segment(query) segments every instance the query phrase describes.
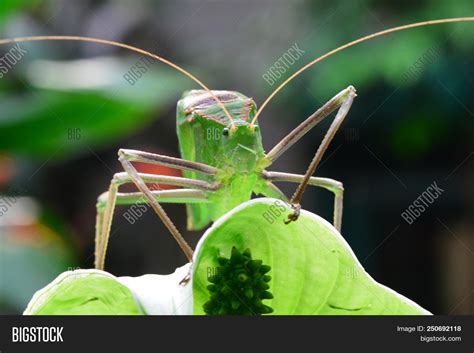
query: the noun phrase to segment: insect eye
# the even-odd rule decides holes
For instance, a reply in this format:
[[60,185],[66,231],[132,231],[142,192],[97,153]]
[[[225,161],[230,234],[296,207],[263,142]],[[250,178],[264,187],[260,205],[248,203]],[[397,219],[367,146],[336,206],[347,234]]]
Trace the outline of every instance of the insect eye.
[[227,137],[228,135],[229,137],[229,130],[228,128],[224,128],[222,132],[223,136]]
[[256,125],[251,124],[247,126],[249,127],[248,128],[253,132],[257,132],[259,131],[259,127]]

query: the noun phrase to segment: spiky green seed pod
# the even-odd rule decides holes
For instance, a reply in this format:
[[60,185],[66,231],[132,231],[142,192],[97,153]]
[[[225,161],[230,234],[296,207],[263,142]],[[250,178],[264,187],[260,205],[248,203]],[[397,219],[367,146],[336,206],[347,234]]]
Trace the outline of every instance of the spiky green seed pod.
[[212,285],[208,285],[207,288],[210,292],[214,292],[218,289],[217,288],[215,285],[211,284]]
[[253,290],[251,288],[247,288],[244,290],[244,294],[247,299],[251,299],[253,296]]
[[262,261],[260,260],[252,260],[248,263],[248,267],[253,271],[258,271],[261,265],[262,265]]
[[225,258],[221,257],[218,257],[218,264],[222,266],[225,266],[228,262],[229,260]]
[[267,265],[262,265],[260,269],[260,271],[263,275],[264,274],[270,271],[271,269],[271,267]]
[[203,306],[205,313],[211,315],[258,315],[273,313],[273,308],[263,304],[263,300],[268,299],[272,299],[273,295],[268,290],[271,277],[265,274],[271,270],[271,267],[263,264],[261,260],[253,260],[250,249],[246,249],[241,253],[236,247],[232,247],[230,259],[218,256],[217,261],[219,265],[215,270],[213,276],[208,277],[208,281],[213,284],[206,286],[210,293],[210,299]]

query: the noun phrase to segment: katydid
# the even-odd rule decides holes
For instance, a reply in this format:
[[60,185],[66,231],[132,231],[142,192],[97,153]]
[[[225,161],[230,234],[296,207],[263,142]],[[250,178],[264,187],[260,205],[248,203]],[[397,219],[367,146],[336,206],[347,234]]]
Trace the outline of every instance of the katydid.
[[[98,202],[98,232],[97,239],[107,239],[113,211],[115,204],[128,204],[136,202],[151,202],[152,207],[160,213],[162,209],[158,202],[179,203],[186,203],[188,212],[188,229],[201,229],[241,203],[249,200],[253,194],[288,200],[282,191],[272,183],[276,181],[299,182],[304,180],[304,175],[267,171],[266,167],[270,166],[282,153],[297,141],[308,131],[337,108],[338,112],[328,134],[329,138],[324,140],[318,151],[322,156],[335,132],[347,114],[355,96],[355,89],[351,86],[338,94],[296,128],[267,154],[264,152],[259,126],[252,122],[256,111],[255,101],[237,92],[225,91],[212,91],[213,95],[221,101],[230,115],[226,115],[215,102],[213,98],[207,91],[195,90],[186,93],[178,103],[177,128],[182,159],[164,156],[140,151],[123,149],[119,150],[119,159],[126,171],[115,175],[108,192],[100,196]],[[311,177],[308,184],[326,188],[335,193],[334,226],[340,230],[342,214],[342,183],[328,178]],[[139,162],[171,166],[184,171],[184,177],[162,176],[138,173],[131,162]],[[164,219],[169,225],[186,254],[191,259],[192,251],[163,211]],[[117,192],[118,185],[134,182],[146,198],[139,193],[122,194]],[[185,188],[176,190],[159,190],[151,191],[146,184],[174,184]],[[105,249],[98,249],[98,254],[102,254]]]
[[[302,196],[307,185],[311,185],[326,188],[335,194],[333,223],[337,230],[341,231],[342,215],[343,185],[340,181],[312,176],[324,153],[347,114],[356,95],[355,90],[351,85],[336,95],[292,131],[269,151],[265,153],[257,120],[262,111],[271,99],[291,80],[316,63],[346,48],[382,35],[411,28],[444,23],[474,21],[474,17],[465,17],[421,22],[384,30],[358,39],[341,46],[304,65],[281,84],[263,103],[258,111],[255,102],[241,93],[230,91],[212,91],[194,76],[172,62],[147,51],[121,43],[100,39],[82,37],[60,36],[26,37],[0,40],[0,44],[49,40],[71,40],[92,42],[113,45],[152,57],[172,67],[194,80],[203,89],[186,92],[178,103],[177,130],[182,159],[134,150],[119,149],[119,159],[125,171],[114,175],[108,191],[98,197],[97,209],[95,267],[102,270],[115,206],[137,203],[148,203],[159,216],[176,240],[188,259],[192,261],[192,251],[164,210],[160,203],[183,203],[187,205],[188,229],[201,229],[234,207],[251,198],[253,193],[284,200],[289,200],[273,182],[288,182],[299,183],[297,190],[289,201],[295,211],[285,223],[297,220]],[[336,109],[336,115],[305,174],[300,175],[281,172],[267,171],[268,167],[311,129]],[[141,162],[168,166],[182,170],[185,177],[176,177],[138,173],[131,162]],[[139,192],[119,193],[118,187],[127,183],[134,183]],[[151,189],[147,184],[162,184],[180,186],[184,188],[172,190]]]

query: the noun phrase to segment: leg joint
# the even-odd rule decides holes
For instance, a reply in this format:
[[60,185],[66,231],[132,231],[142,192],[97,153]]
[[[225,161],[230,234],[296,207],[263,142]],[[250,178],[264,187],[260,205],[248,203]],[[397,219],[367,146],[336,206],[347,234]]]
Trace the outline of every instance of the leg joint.
[[99,195],[97,199],[96,208],[101,210],[104,209],[107,203],[108,197],[109,192],[108,191]]

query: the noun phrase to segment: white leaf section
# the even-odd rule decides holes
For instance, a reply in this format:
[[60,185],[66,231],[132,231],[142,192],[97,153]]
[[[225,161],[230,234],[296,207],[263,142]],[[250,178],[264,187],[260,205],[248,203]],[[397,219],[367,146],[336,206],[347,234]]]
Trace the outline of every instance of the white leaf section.
[[163,275],[149,274],[138,277],[117,277],[118,281],[130,289],[136,301],[141,307],[144,312],[149,315],[193,315],[193,305],[192,284],[190,280],[185,284],[179,284],[188,274],[190,267],[189,263],[176,269],[174,273],[167,275]]

